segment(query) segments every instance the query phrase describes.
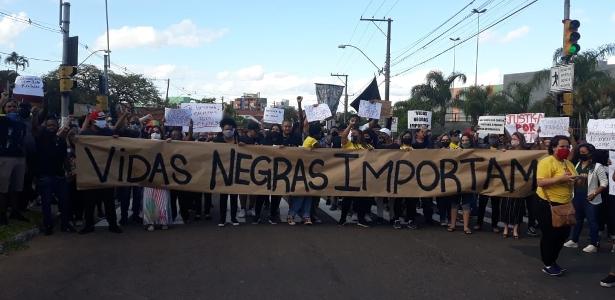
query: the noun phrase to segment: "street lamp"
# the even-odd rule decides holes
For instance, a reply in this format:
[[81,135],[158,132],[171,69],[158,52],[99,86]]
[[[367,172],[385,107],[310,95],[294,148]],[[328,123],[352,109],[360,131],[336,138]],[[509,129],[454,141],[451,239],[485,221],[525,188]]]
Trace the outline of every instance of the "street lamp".
[[456,54],[455,50],[457,43],[460,39],[460,37],[455,37],[457,38],[449,38],[454,44],[453,49],[454,53],[453,68],[453,74],[455,73],[456,59]]
[[343,49],[347,48],[345,47],[350,47],[358,50],[365,58],[369,60],[374,67],[378,70],[378,74],[380,74],[382,73],[382,69],[375,64],[361,49],[355,46],[347,44],[341,44],[343,45],[339,45],[338,48]]
[[475,72],[475,86],[477,86],[477,78],[478,58],[479,45],[480,25],[480,14],[484,13],[488,10],[486,9],[479,10],[477,9],[472,9],[472,13],[473,13],[477,14],[477,27],[476,46],[476,53]]

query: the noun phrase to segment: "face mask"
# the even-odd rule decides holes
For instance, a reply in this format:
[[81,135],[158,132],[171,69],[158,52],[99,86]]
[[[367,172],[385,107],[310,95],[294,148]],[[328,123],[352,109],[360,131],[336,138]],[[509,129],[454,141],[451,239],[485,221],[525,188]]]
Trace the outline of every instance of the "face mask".
[[30,113],[30,107],[25,105],[20,105],[19,112],[19,116],[23,119],[27,119],[29,117]]
[[580,154],[579,156],[579,160],[582,161],[589,161],[587,160],[591,159],[591,155],[587,154]]
[[443,147],[448,147],[450,145],[450,141],[442,141],[441,143]]
[[223,136],[227,139],[233,138],[234,136],[234,132],[235,134],[234,130],[230,129],[232,130],[224,130],[223,132]]
[[333,137],[337,137],[339,135],[338,132],[332,132],[331,135]]
[[511,140],[511,146],[516,147],[520,145],[520,141],[516,140]]
[[568,148],[558,148],[556,152],[555,153],[557,158],[561,160],[567,159],[569,155],[570,151],[570,149]]
[[153,140],[159,140],[161,137],[160,133],[157,133],[155,132],[151,134],[150,138]]
[[402,144],[409,145],[412,143],[412,139],[410,138],[402,138],[401,140]]
[[356,136],[351,136],[351,142],[353,143],[357,143],[358,141],[358,137]]
[[465,143],[461,143],[462,148],[465,148],[466,149],[471,147],[471,143],[467,142]]
[[107,124],[106,120],[95,120],[95,126],[101,128],[105,128]]

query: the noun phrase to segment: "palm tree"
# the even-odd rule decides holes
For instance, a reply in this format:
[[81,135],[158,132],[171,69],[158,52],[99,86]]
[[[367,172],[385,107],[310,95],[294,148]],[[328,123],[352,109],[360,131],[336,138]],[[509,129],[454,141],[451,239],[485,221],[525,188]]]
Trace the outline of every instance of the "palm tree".
[[455,99],[456,105],[462,108],[465,115],[470,117],[472,124],[477,124],[480,116],[492,114],[497,105],[498,102],[502,102],[503,98],[491,96],[492,94],[492,87],[490,86],[485,87],[481,86],[470,86],[459,93]]
[[15,72],[17,72],[19,67],[21,67],[23,71],[24,69],[25,71],[25,67],[29,67],[29,61],[26,57],[18,55],[14,50],[13,52],[9,54],[10,55],[6,57],[4,61],[7,64],[11,64],[15,65]]
[[458,78],[462,83],[466,83],[466,76],[461,73],[453,73],[445,78],[441,71],[431,71],[426,76],[426,83],[415,86],[412,88],[411,93],[412,98],[430,101],[435,121],[437,119],[440,126],[444,127],[446,110],[452,102],[451,86]]

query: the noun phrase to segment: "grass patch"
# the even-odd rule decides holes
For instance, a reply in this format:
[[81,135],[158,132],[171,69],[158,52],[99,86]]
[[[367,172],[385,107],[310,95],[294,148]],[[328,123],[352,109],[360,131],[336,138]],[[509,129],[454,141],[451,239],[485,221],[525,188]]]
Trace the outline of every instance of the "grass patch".
[[25,231],[39,227],[42,222],[42,213],[37,211],[29,211],[23,214],[31,221],[29,222],[25,222],[9,219],[9,226],[0,226],[0,243],[3,243],[7,241],[11,240],[18,234]]

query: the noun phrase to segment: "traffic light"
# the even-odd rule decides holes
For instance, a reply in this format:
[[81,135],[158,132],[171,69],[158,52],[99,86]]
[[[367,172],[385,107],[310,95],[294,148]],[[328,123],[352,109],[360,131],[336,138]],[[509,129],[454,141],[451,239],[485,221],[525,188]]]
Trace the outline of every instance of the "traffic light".
[[69,92],[76,86],[76,82],[71,78],[77,73],[77,68],[73,66],[62,65],[64,66],[60,66],[59,72],[60,84],[60,92]]
[[573,93],[568,92],[564,92],[562,98],[562,115],[567,116],[572,116],[573,114]]
[[562,21],[564,22],[563,52],[563,57],[570,57],[579,53],[581,47],[576,43],[580,38],[580,34],[578,33],[578,29],[580,26],[580,22],[577,20],[568,20],[570,19]]
[[65,78],[70,78],[76,75],[77,69],[76,67],[72,66],[65,65],[60,67],[59,74],[60,79]]
[[70,92],[74,86],[75,85],[73,80],[68,78],[64,78],[60,79],[60,92]]

